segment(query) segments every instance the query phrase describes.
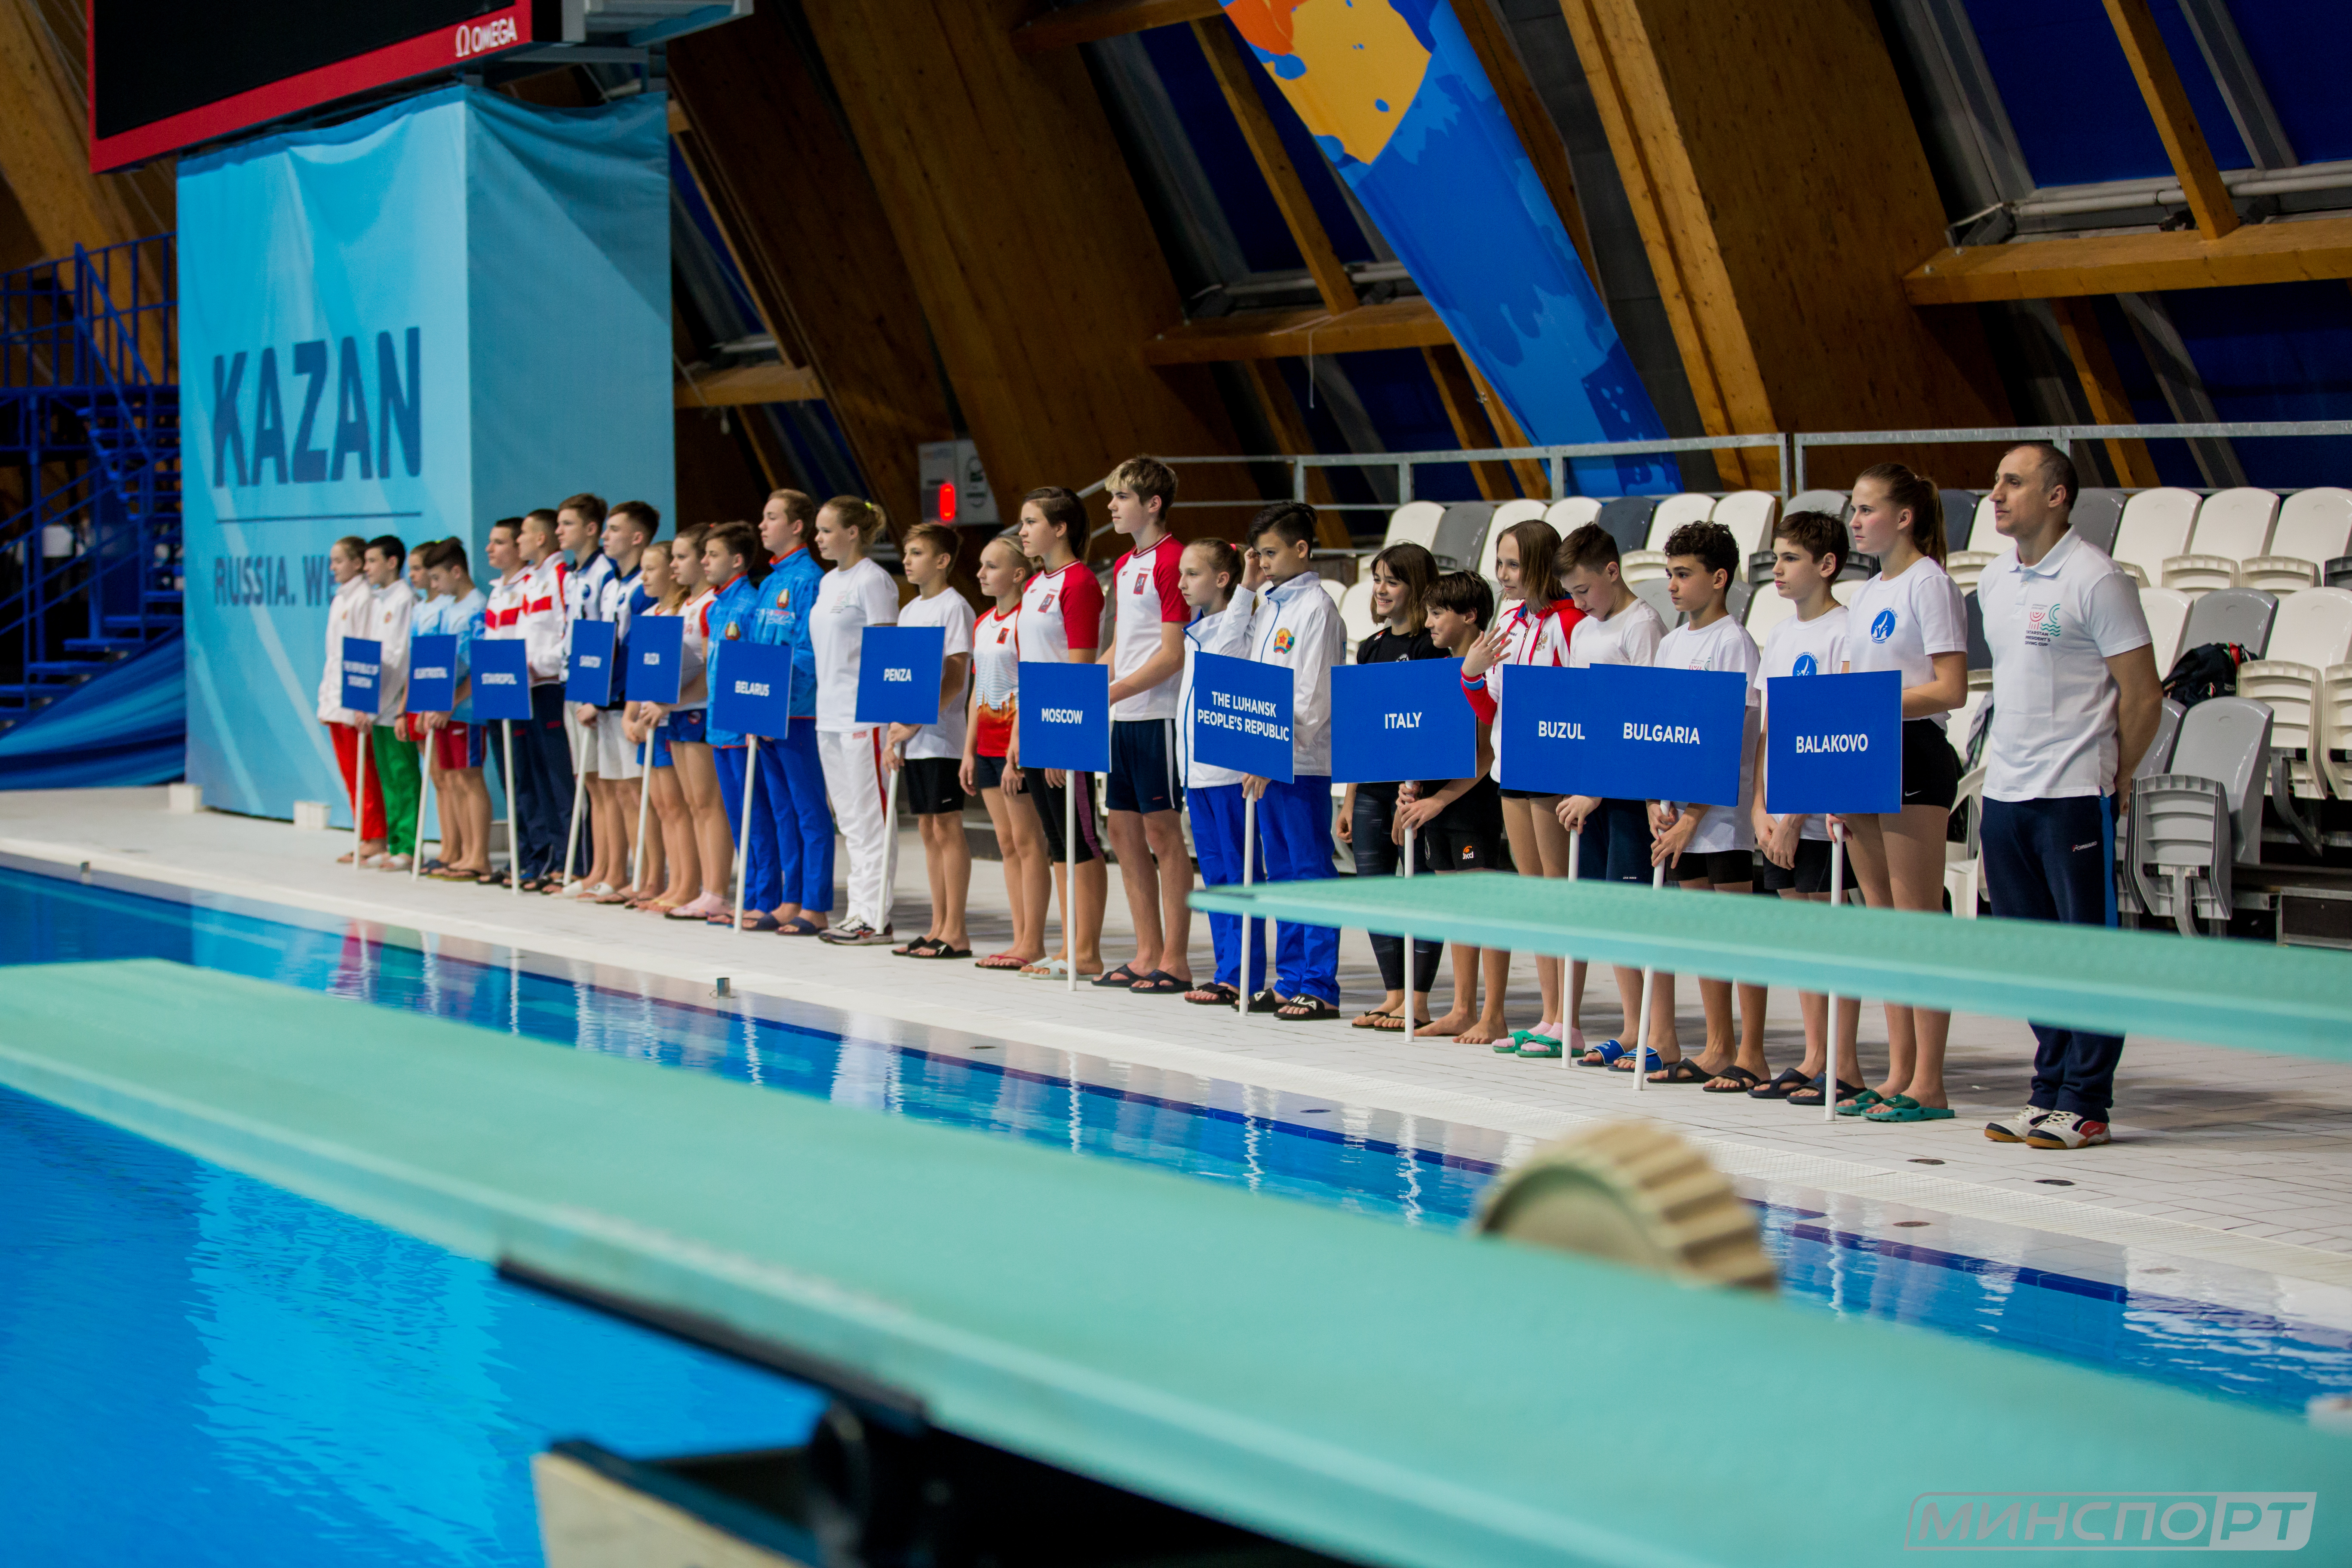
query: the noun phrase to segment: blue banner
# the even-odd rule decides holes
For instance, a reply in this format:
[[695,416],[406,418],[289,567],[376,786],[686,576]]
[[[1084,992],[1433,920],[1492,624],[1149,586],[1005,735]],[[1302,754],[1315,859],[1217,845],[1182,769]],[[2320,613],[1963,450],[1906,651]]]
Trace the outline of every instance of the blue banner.
[[[335,757],[315,710],[334,690],[321,652],[333,584],[328,554],[339,536],[458,537],[479,563],[488,522],[583,489],[673,510],[667,100],[652,92],[594,110],[543,110],[496,93],[453,85],[337,125],[296,130],[180,160],[177,195],[189,722],[187,777],[227,810],[285,818],[297,799],[342,800]],[[566,388],[552,417],[547,388]]]
[[341,707],[372,715],[379,710],[382,648],[379,641],[348,637],[341,642]]
[[1205,653],[1192,656],[1192,754],[1214,768],[1232,768],[1264,778],[1291,783],[1290,703],[1298,681],[1287,664],[1263,664],[1222,654]]
[[638,616],[633,623],[627,647],[628,659],[625,697],[630,701],[672,705],[678,701],[683,676],[683,616]]
[[527,646],[520,638],[477,638],[469,647],[471,698],[477,720],[485,722],[506,721],[528,721],[531,717]]
[[1386,662],[1332,668],[1332,778],[1335,783],[1397,782],[1410,779],[1447,780],[1470,777],[1476,771],[1476,715],[1461,690],[1459,658]]
[[917,725],[938,723],[943,662],[944,627],[936,626],[866,626],[862,635],[860,674],[854,721],[860,725],[891,722]]
[[612,622],[581,621],[573,623],[565,692],[567,701],[602,707],[610,701],[614,684],[617,626]]
[[1895,813],[1902,808],[1901,672],[1883,670],[1847,674],[1780,676],[1768,680],[1766,811],[1775,815]]
[[1109,767],[1109,672],[1108,665],[1023,661],[1019,667],[1019,760],[1024,766],[1100,773]]
[[458,637],[453,634],[426,634],[411,637],[406,710],[413,713],[449,713],[455,709]]
[[790,647],[740,640],[728,644],[723,660],[715,662],[709,720],[711,729],[744,735],[779,737],[787,734],[790,713],[789,687],[793,657]]
[[1739,804],[1742,746],[1746,743],[1747,678],[1735,672],[1677,670],[1638,666],[1597,666],[1584,669],[1513,666],[1502,707],[1504,786],[1539,792],[1736,806]]

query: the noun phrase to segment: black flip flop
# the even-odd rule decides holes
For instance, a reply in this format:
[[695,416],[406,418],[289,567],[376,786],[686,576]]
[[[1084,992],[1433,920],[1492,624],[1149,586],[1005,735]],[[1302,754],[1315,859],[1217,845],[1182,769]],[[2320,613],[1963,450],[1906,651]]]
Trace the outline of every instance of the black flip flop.
[[[1821,1097],[1822,1085],[1826,1073],[1809,1079],[1801,1090],[1791,1090],[1785,1102],[1806,1109],[1819,1109],[1823,1102]],[[1864,1086],[1838,1080],[1836,1088],[1836,1100],[1842,1103],[1851,1100],[1864,1092]],[[1811,1090],[1816,1097],[1808,1100],[1800,1100],[1795,1098],[1796,1093]]]
[[1698,1068],[1691,1058],[1678,1058],[1673,1062],[1664,1064],[1659,1071],[1663,1076],[1653,1076],[1648,1081],[1663,1085],[1671,1085],[1694,1083],[1704,1085],[1717,1076]]
[[932,950],[942,945],[936,939],[923,935],[890,951],[894,956],[928,957],[932,956]]
[[1192,1005],[1209,1006],[1233,1007],[1240,999],[1238,988],[1220,983],[1213,982],[1206,985],[1195,987],[1185,994],[1185,1000]]
[[1101,988],[1129,988],[1146,977],[1134,973],[1129,964],[1122,963],[1112,970],[1089,981],[1089,984]]
[[970,948],[950,948],[942,942],[932,940],[929,948],[926,951],[912,952],[907,956],[930,960],[970,959],[973,954]]
[[1302,994],[1293,997],[1273,1014],[1279,1021],[1295,1023],[1333,1021],[1342,1017],[1341,1010],[1332,1003],[1315,996]]
[[1718,1088],[1711,1079],[1703,1088],[1703,1092],[1722,1094],[1751,1092],[1760,1080],[1753,1072],[1735,1064],[1714,1075],[1714,1079],[1726,1079],[1737,1080],[1737,1088]]
[[1192,989],[1192,982],[1176,977],[1163,970],[1156,970],[1128,987],[1132,994],[1148,995],[1180,994]]
[[1748,1089],[1748,1097],[1762,1100],[1784,1100],[1796,1089],[1809,1086],[1814,1081],[1813,1078],[1792,1068],[1783,1070],[1769,1083]]

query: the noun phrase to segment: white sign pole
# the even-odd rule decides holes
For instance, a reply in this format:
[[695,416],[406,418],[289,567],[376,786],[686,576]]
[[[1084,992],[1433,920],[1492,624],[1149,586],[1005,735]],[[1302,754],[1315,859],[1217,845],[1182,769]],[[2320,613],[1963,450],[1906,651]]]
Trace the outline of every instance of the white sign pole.
[[363,806],[372,743],[372,727],[364,725],[354,725],[358,744],[358,757],[353,803],[354,819],[352,861],[355,870],[363,869]]
[[[1646,1089],[1646,1038],[1654,966],[1645,964],[1641,980],[1639,1008],[1634,1027],[1635,1038],[1631,1047],[1635,1064],[1632,1074],[1637,1094]],[[1662,890],[1665,871],[1664,863],[1661,862],[1654,868],[1653,891]]]
[[733,925],[738,935],[741,933],[748,879],[749,832],[757,789],[758,778],[757,764],[759,736],[747,733],[743,805],[738,839]]
[[[640,806],[631,874],[632,887],[642,886],[649,803],[649,792],[656,737],[650,730],[642,746],[640,761],[641,772]],[[656,722],[655,731],[667,725],[668,716],[666,711]]]
[[[1824,1121],[1834,1121],[1839,1078],[1839,1009],[1843,999],[1833,994],[1828,1000],[1827,1031],[1822,1109]],[[1843,823],[1832,817],[1831,824],[1832,840],[1830,900],[1833,910],[1843,903]]]
[[890,770],[886,790],[885,816],[886,845],[884,886],[882,892],[882,930],[891,930],[890,916],[895,904],[896,879],[898,869],[898,834],[896,808],[904,763],[902,759],[900,767]]
[[[581,752],[593,744],[586,722],[567,724],[567,750],[572,761],[575,782],[562,874],[559,890],[569,888],[572,880],[584,796],[584,774]],[[572,742],[570,733],[577,731],[582,744]]]
[[[1570,830],[1570,879],[1573,881],[1580,877],[1581,858],[1580,853],[1581,826]],[[1563,1030],[1562,1066],[1570,1065],[1570,1058],[1568,1044],[1576,1018],[1572,1015],[1561,1021]],[[1564,967],[1561,978],[1564,999],[1573,992],[1572,967]],[[1563,957],[1563,965],[1571,966],[1577,961]],[[1573,1012],[1572,1006],[1564,1000],[1564,1011]]]
[[425,784],[417,805],[415,836],[411,871],[413,882],[421,879],[422,847],[425,840],[425,810],[427,801],[434,799],[437,792],[437,773],[435,763],[435,751],[431,731],[426,731],[425,738],[419,742],[420,763]]
[[[1246,1023],[1251,995],[1246,989],[1250,975],[1252,919],[1246,912],[1242,916],[1240,969],[1237,977],[1240,998],[1236,1005],[1242,1020]],[[1243,885],[1245,889],[1254,884],[1255,799],[1244,794],[1244,830]]]
[[[1402,933],[1404,986],[1404,1041],[1408,1046],[1413,1042],[1415,1026],[1413,951],[1412,938],[1409,931]],[[1412,877],[1415,845],[1414,830],[1408,825],[1403,835],[1404,858],[1402,875],[1408,880]]]
[[1073,915],[1076,893],[1076,883],[1075,831],[1076,783],[1079,775],[1076,770],[1066,770],[1065,787],[1065,868],[1063,915],[1065,926],[1065,953],[1068,993],[1074,996],[1076,984],[1075,951],[1075,926]]
[[517,793],[512,747],[512,721],[501,721],[503,735],[504,783],[509,844],[509,889],[513,896],[520,897],[521,881]]

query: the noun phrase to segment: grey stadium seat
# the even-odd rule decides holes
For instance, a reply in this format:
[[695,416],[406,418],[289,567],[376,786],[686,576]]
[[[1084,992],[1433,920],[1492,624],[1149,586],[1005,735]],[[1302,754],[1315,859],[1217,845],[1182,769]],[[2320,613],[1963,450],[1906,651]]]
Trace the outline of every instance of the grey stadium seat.
[[1480,560],[1480,551],[1496,511],[1496,502],[1472,501],[1448,504],[1437,524],[1428,546],[1445,570],[1471,569]]
[[1621,555],[1646,548],[1650,521],[1660,498],[1650,496],[1626,496],[1612,500],[1603,505],[1596,520],[1616,541]]
[[2070,513],[2070,529],[2086,542],[2111,555],[2119,527],[2126,498],[2122,491],[2102,488],[2084,489]]
[[1967,668],[1970,670],[1990,670],[1992,667],[1992,660],[1985,631],[1983,613],[1977,591],[1971,590],[1964,595],[1967,634]]
[[2136,782],[2126,850],[2127,877],[2142,908],[2158,919],[2170,919],[2183,936],[2196,936],[2200,919],[2226,927],[2233,906],[2232,868],[2258,863],[2272,715],[2265,704],[2239,698],[2213,698],[2195,705],[2182,717],[2167,771]]
[[2263,658],[2278,606],[2278,597],[2263,590],[2231,588],[2207,593],[2193,603],[2179,643],[2182,651],[2214,643],[2234,643],[2243,647],[2250,658]]
[[1655,610],[1669,631],[1682,624],[1683,617],[1672,602],[1668,589],[1668,579],[1656,576],[1631,585],[1633,593]]

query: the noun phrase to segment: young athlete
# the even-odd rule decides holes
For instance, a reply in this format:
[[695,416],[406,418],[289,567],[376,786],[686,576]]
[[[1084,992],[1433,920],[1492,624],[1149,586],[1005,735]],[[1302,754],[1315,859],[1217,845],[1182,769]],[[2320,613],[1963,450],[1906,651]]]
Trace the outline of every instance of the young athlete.
[[[1434,557],[1421,544],[1405,542],[1384,548],[1371,562],[1373,612],[1383,624],[1361,642],[1355,661],[1363,664],[1441,658],[1441,653],[1427,627],[1425,598],[1438,574]],[[1394,783],[1349,784],[1338,819],[1338,837],[1349,846],[1359,877],[1391,877],[1398,869],[1402,838],[1393,829],[1400,787]],[[1371,932],[1370,940],[1387,992],[1380,1006],[1355,1018],[1352,1026],[1402,1032],[1407,997],[1402,942],[1394,933]],[[1436,942],[1415,942],[1412,960],[1412,1003],[1416,1031],[1428,1024],[1428,999],[1441,948]],[[1416,837],[1414,872],[1429,870],[1427,848]]]
[[[1795,615],[1774,625],[1763,644],[1754,681],[1759,721],[1755,749],[1752,820],[1763,862],[1759,874],[1763,887],[1780,898],[1826,901],[1830,895],[1831,844],[1824,816],[1773,816],[1766,810],[1769,682],[1776,678],[1840,672],[1844,663],[1849,613],[1835,598],[1833,586],[1850,552],[1845,527],[1837,518],[1816,510],[1785,515],[1776,527],[1773,542],[1775,586],[1796,605]],[[1799,993],[1806,1047],[1800,1065],[1749,1090],[1751,1098],[1788,1100],[1791,1104],[1820,1106],[1827,1061],[1829,1001],[1822,993]],[[1861,1005],[1850,1001],[1839,1009],[1840,1063],[1859,1077],[1855,1041]],[[1840,1082],[1840,1096],[1861,1090]]]
[[574,754],[567,735],[562,689],[567,664],[567,624],[564,611],[568,569],[556,547],[556,516],[547,509],[536,509],[521,518],[515,538],[522,563],[510,584],[511,599],[503,609],[504,627],[527,644],[532,718],[515,731],[517,768],[522,774],[524,889],[552,894],[560,889],[573,781]]
[[366,634],[382,645],[377,713],[361,716],[370,730],[371,766],[382,781],[388,852],[366,862],[376,868],[404,872],[411,868],[420,800],[421,774],[417,753],[400,721],[405,708],[408,646],[417,598],[405,579],[406,551],[397,536],[384,535],[367,542],[362,563],[372,598]]
[[[1251,555],[1263,586],[1249,629],[1251,657],[1259,663],[1286,667],[1293,672],[1293,781],[1286,784],[1250,774],[1243,782],[1245,797],[1259,800],[1258,825],[1269,873],[1276,881],[1331,878],[1330,669],[1345,658],[1345,637],[1336,606],[1310,563],[1317,530],[1315,510],[1302,502],[1286,500],[1257,512],[1249,528]],[[1273,985],[1248,1004],[1252,1011],[1268,1011],[1286,1022],[1324,1021],[1339,1017],[1337,973],[1338,931],[1330,927],[1286,921],[1279,924]]]
[[752,616],[752,640],[792,649],[786,735],[763,738],[760,752],[761,787],[773,847],[775,898],[762,917],[746,916],[749,926],[789,936],[817,936],[828,923],[834,901],[835,831],[817,735],[818,677],[811,637],[811,616],[824,573],[807,545],[817,510],[812,497],[794,489],[777,489],[766,500],[760,522],[761,545],[769,552],[771,566]]
[[993,604],[975,623],[972,690],[960,782],[966,794],[978,793],[990,814],[1003,868],[1013,932],[1009,947],[975,962],[982,969],[1017,972],[1043,960],[1045,950],[1043,934],[1051,880],[1043,829],[1019,770],[1006,763],[1017,704],[1019,659],[1018,611],[1029,569],[1027,558],[1013,539],[1000,535],[982,548],[978,565],[979,586]]
[[[1249,658],[1250,625],[1256,605],[1255,594],[1240,586],[1245,570],[1241,553],[1225,541],[1200,540],[1186,546],[1180,563],[1180,588],[1196,616],[1185,629],[1185,655],[1179,701],[1177,736],[1194,844],[1205,886],[1236,886],[1244,880],[1244,804],[1242,773],[1200,761],[1192,752],[1196,658],[1199,654]],[[1185,993],[1187,1003],[1233,1007],[1245,994],[1255,996],[1264,991],[1267,956],[1263,920],[1251,921],[1248,938],[1250,963],[1246,980],[1241,972],[1242,922],[1239,916],[1213,913],[1209,918],[1214,963],[1213,979]],[[1265,877],[1265,855],[1260,846],[1253,879]]]
[[[1500,714],[1507,669],[1517,665],[1557,667],[1566,662],[1570,637],[1582,614],[1560,588],[1558,534],[1539,518],[1515,523],[1496,543],[1496,568],[1507,603],[1486,635],[1468,650],[1462,668],[1465,695],[1491,729],[1496,758],[1494,767],[1513,867],[1522,876],[1570,877],[1570,840],[1554,816],[1558,795],[1512,785],[1504,759]],[[1551,1058],[1581,1049],[1581,1037],[1575,1026],[1584,971],[1577,964],[1571,998],[1563,1005],[1560,959],[1538,954],[1535,961],[1542,1014],[1534,1027],[1487,1039],[1495,1053]]]
[[[699,891],[694,874],[691,828],[668,744],[668,734],[652,703],[625,702],[622,717],[625,734],[634,748],[652,816],[640,857],[641,873],[629,891],[628,908],[663,912],[688,901]],[[649,619],[677,616],[687,597],[676,576],[669,546],[656,541],[645,550],[628,610],[632,631],[641,630]]]
[[1109,597],[1111,755],[1107,796],[1108,835],[1117,854],[1137,939],[1137,956],[1091,982],[1098,987],[1127,989],[1139,994],[1178,994],[1191,989],[1189,893],[1193,875],[1181,824],[1182,788],[1176,759],[1175,713],[1190,610],[1179,587],[1178,562],[1182,547],[1169,530],[1178,484],[1174,470],[1153,458],[1139,456],[1123,462],[1106,481],[1112,527],[1133,542],[1114,566]]
[[[1594,522],[1579,528],[1562,542],[1560,555],[1562,584],[1583,616],[1570,635],[1567,663],[1570,668],[1649,663],[1665,632],[1662,618],[1622,583],[1617,543],[1607,531]],[[1561,826],[1583,830],[1577,877],[1641,883],[1650,880],[1652,841],[1646,802],[1571,795],[1561,799],[1555,809]],[[1620,966],[1614,969],[1622,1011],[1620,1037],[1578,1058],[1585,1065],[1633,1070],[1630,1055],[1643,1039],[1636,1024],[1642,972]],[[1576,963],[1571,984],[1570,1022],[1580,1014],[1587,966]],[[1646,1067],[1659,1068],[1662,1061],[1653,1050]]]
[[341,706],[342,642],[346,637],[367,638],[373,610],[373,591],[363,573],[364,539],[345,535],[330,547],[329,568],[338,586],[328,611],[324,657],[316,716],[329,730],[343,781],[343,798],[350,803],[358,795],[361,844],[337,857],[338,863],[350,864],[355,852],[363,861],[382,854],[385,847],[383,797],[372,754],[362,792],[358,765],[360,745],[369,742],[358,722],[362,716]]
[[[1018,533],[1022,550],[1038,568],[1025,584],[1016,628],[1023,657],[1027,661],[1093,663],[1099,645],[1104,597],[1100,584],[1077,554],[1088,536],[1085,505],[1074,492],[1058,486],[1029,491],[1019,513]],[[1073,962],[1081,977],[1101,973],[1100,935],[1108,889],[1106,867],[1096,837],[1092,774],[1058,769],[1024,768],[1023,785],[1040,820],[1061,900],[1066,955],[1044,959],[1021,972],[1034,978],[1065,978]],[[1076,842],[1064,844],[1066,788],[1075,790]],[[1007,767],[1019,767],[1020,727],[1017,710],[1013,736],[1008,745]]]
[[470,698],[469,651],[481,634],[488,602],[470,576],[465,546],[455,538],[442,541],[422,553],[432,597],[417,630],[457,637],[455,702],[449,712],[420,714],[421,726],[432,747],[443,827],[442,868],[430,873],[442,880],[482,881],[494,875],[489,857],[491,804],[484,774],[484,727],[476,721]]
[[[1845,668],[1857,671],[1896,669],[1903,679],[1902,810],[1846,816],[1857,881],[1870,907],[1929,911],[1943,910],[1946,829],[1960,776],[1959,763],[1945,735],[1950,711],[1966,702],[1967,624],[1963,596],[1944,569],[1945,541],[1939,492],[1934,482],[1896,463],[1864,469],[1854,483],[1850,524],[1857,552],[1880,557],[1881,572],[1860,586],[1850,607]],[[1949,1014],[1886,1004],[1890,1072],[1881,1088],[1862,1089],[1839,1109],[1882,1123],[1951,1119],[1942,1072]]]
[[[576,835],[577,844],[568,856],[573,876],[557,890],[568,896],[596,900],[613,891],[610,836],[618,808],[613,789],[601,772],[601,750],[594,729],[602,706],[567,703],[564,711],[566,744],[579,779],[582,816],[576,829],[571,822],[572,801],[564,801],[567,835]],[[556,508],[555,540],[560,558],[568,562],[562,579],[565,666],[570,671],[573,627],[583,620],[596,620],[604,591],[614,578],[614,563],[601,551],[600,541],[607,508],[601,497],[583,492],[568,498]]]
[[687,902],[661,911],[665,919],[686,921],[731,920],[728,893],[734,858],[734,827],[727,811],[717,757],[708,731],[709,612],[718,596],[704,566],[711,526],[699,523],[682,530],[670,547],[673,575],[686,596],[679,611],[683,623],[679,700],[667,713],[667,742],[691,826],[699,892]]
[[891,939],[893,824],[885,818],[886,791],[882,770],[883,726],[857,724],[855,716],[865,628],[896,624],[900,614],[897,588],[887,572],[867,555],[886,523],[882,510],[866,500],[845,495],[830,499],[818,511],[814,542],[819,553],[835,564],[820,584],[810,626],[817,684],[817,737],[827,792],[845,847],[848,905],[843,921],[819,933],[820,940],[840,945],[875,945]]
[[909,530],[901,552],[905,574],[919,595],[898,611],[899,626],[939,626],[944,633],[939,722],[928,725],[890,724],[887,739],[887,764],[902,773],[901,788],[918,819],[931,895],[931,921],[925,935],[893,950],[898,955],[929,959],[971,958],[966,919],[972,858],[961,819],[966,798],[959,777],[965,749],[968,694],[976,622],[970,601],[951,584],[959,542],[951,527],[927,521]]
[[[776,898],[772,816],[752,810],[749,840],[738,846],[732,838],[746,819],[744,806],[750,778],[747,739],[742,733],[722,729],[713,714],[706,719],[706,735],[714,755],[730,837],[723,869],[704,865],[706,882],[718,884],[722,907],[706,916],[709,924],[734,924],[733,905],[725,899],[728,869],[739,877],[745,921],[750,925]],[[707,692],[717,693],[727,678],[728,649],[747,640],[759,584],[751,570],[766,562],[755,531],[747,522],[730,522],[713,526],[705,536],[702,550],[703,571],[714,592],[702,610],[701,643],[707,653]]]
[[[1506,833],[1501,796],[1492,776],[1493,752],[1490,718],[1480,717],[1477,740],[1478,770],[1473,777],[1448,781],[1409,781],[1401,786],[1391,834],[1401,845],[1407,826],[1429,847],[1430,867],[1437,874],[1503,868]],[[1510,963],[1509,951],[1452,943],[1453,1002],[1447,1013],[1415,1030],[1436,1036],[1454,1036],[1468,1044],[1491,1044],[1508,1036],[1504,1008]],[[1485,578],[1472,572],[1453,572],[1438,577],[1423,596],[1429,633],[1443,657],[1465,658],[1494,620],[1493,595]],[[1482,971],[1485,986],[1484,1006],[1480,1000]]]
[[[1727,591],[1743,561],[1737,542],[1727,527],[1704,521],[1676,528],[1666,542],[1669,597],[1686,620],[1662,638],[1651,662],[1656,668],[1737,673],[1747,698],[1738,804],[1727,807],[1691,802],[1650,802],[1653,866],[1664,864],[1684,890],[1749,894],[1754,881],[1752,822],[1756,714],[1754,682],[1760,658],[1753,640],[1727,609]],[[1738,1040],[1734,1043],[1731,982],[1700,978],[1706,1045],[1696,1062],[1681,1059],[1675,1024],[1674,975],[1661,970],[1655,973],[1654,1016],[1663,1014],[1664,1066],[1651,1081],[1703,1084],[1706,1092],[1743,1093],[1762,1084],[1769,1070],[1763,1047],[1765,989],[1745,984],[1738,988]]]
[[597,559],[607,566],[593,595],[582,597],[586,618],[614,626],[611,699],[592,715],[583,715],[583,750],[593,749],[602,799],[596,821],[596,866],[584,879],[590,884],[581,896],[614,906],[631,901],[627,884],[633,869],[641,769],[625,727],[627,642],[633,609],[642,583],[642,563],[660,526],[660,511],[647,501],[627,500],[612,507],[604,518]]

